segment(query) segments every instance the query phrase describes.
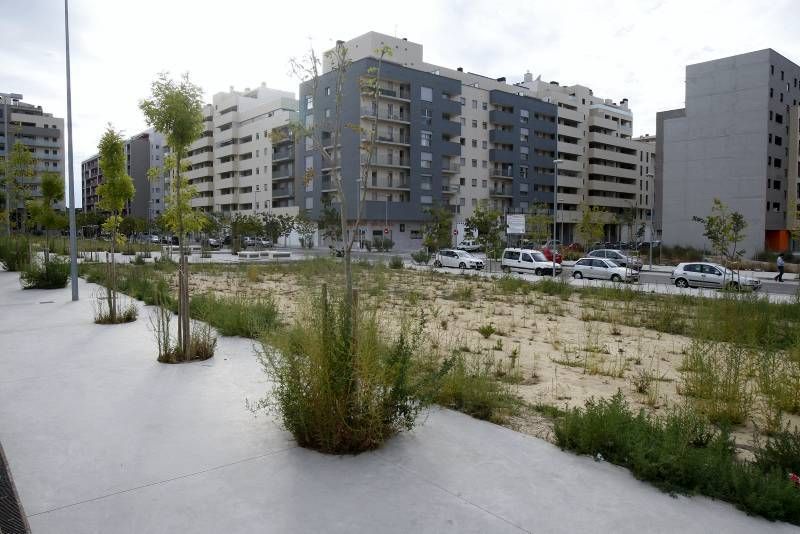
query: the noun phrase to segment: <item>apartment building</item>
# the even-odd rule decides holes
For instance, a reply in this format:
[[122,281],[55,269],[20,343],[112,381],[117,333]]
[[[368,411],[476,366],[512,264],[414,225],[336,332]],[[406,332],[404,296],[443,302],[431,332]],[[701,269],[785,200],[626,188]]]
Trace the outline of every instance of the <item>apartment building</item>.
[[[35,167],[36,175],[25,180],[30,195],[33,199],[41,195],[39,188],[42,173],[47,172],[56,173],[63,178],[65,169],[64,151],[64,120],[44,111],[41,106],[34,105],[23,101],[23,95],[15,93],[0,93],[0,154],[0,158],[4,159],[9,153],[15,143],[20,142],[32,153],[36,161]],[[15,209],[22,209],[22,200],[20,200]]]
[[656,195],[663,199],[660,213],[656,211],[657,224],[662,229],[665,245],[708,246],[699,226],[691,217],[708,215],[714,198],[718,198],[732,209],[743,214],[748,224],[742,246],[748,255],[767,249],[778,251],[791,247],[789,229],[793,224],[793,207],[798,197],[798,105],[800,101],[800,67],[771,48],[686,66],[685,108],[657,113],[657,150]]
[[639,176],[637,180],[639,190],[636,205],[638,223],[645,225],[644,240],[659,240],[661,235],[656,231],[655,220],[655,212],[659,210],[659,200],[655,194],[655,176],[657,163],[656,159],[657,137],[646,134],[633,139],[638,143],[638,156],[639,160],[638,167]]
[[[400,247],[420,247],[424,222],[429,219],[427,210],[437,205],[452,210],[458,223],[471,214],[480,201],[505,213],[524,212],[537,200],[553,205],[554,160],[556,148],[556,106],[528,95],[526,90],[499,79],[423,63],[422,45],[371,31],[344,44],[351,59],[342,96],[342,122],[360,125],[360,130],[343,130],[337,168],[309,143],[296,143],[297,190],[301,192],[301,207],[315,217],[325,204],[336,204],[335,173],[340,173],[348,203],[348,218],[355,220],[359,195],[365,187],[366,199],[359,232],[367,239],[388,234]],[[300,85],[300,120],[327,129],[337,99],[334,90],[337,73],[326,54],[322,75],[315,88],[311,81]],[[388,46],[393,52],[383,60],[378,102],[361,90],[362,82],[377,65],[376,49]],[[368,173],[364,173],[367,154],[361,143],[368,138],[377,121],[376,144]]]
[[[162,167],[164,158],[168,151],[164,135],[151,128],[124,140],[124,148],[127,164],[126,172],[132,178],[135,190],[133,199],[127,203],[122,214],[152,221],[162,213],[165,207],[165,188],[167,184],[164,177],[152,180],[147,176],[150,169]],[[97,153],[81,162],[82,196],[84,212],[94,212],[99,210],[97,204],[99,200],[97,188],[103,181],[103,175],[99,163],[100,157]]]
[[[232,86],[229,91],[215,94],[211,103],[204,108],[204,135],[190,146],[187,161],[190,166],[187,175],[189,182],[197,188],[198,195],[192,202],[192,207],[201,211],[228,214],[256,214],[277,210],[296,214],[293,138],[285,127],[297,120],[297,101],[292,93],[267,88],[263,82],[259,88],[236,91]],[[276,136],[271,135],[274,129],[283,133]]]
[[519,86],[526,88],[532,95],[553,103],[558,106],[558,158],[563,161],[558,166],[558,216],[564,228],[562,242],[572,242],[577,240],[575,228],[581,217],[581,204],[601,208],[605,226],[605,239],[612,241],[632,239],[621,220],[626,210],[634,210],[639,220],[637,226],[650,218],[652,195],[642,188],[648,187],[649,161],[653,152],[632,137],[633,115],[626,98],[617,103],[612,100],[596,97],[591,89],[582,85],[560,85],[557,81],[545,82],[527,72]]

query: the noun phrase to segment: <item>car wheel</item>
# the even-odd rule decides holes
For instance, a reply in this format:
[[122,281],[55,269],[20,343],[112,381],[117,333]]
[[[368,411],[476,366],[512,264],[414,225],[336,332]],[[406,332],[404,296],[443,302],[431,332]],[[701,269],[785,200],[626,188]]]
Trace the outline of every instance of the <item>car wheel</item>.
[[501,268],[502,272],[503,272],[507,274],[511,272],[510,268],[507,266],[502,266]]
[[622,279],[619,275],[615,274],[614,273],[611,277],[611,281],[615,283],[618,283],[622,281]]
[[688,288],[689,286],[688,281],[683,278],[679,278],[675,281],[675,285],[680,288]]
[[541,276],[542,274],[542,270],[540,268],[536,268],[534,272],[535,275],[537,276]]
[[579,271],[577,271],[573,273],[573,278],[578,279],[582,279],[583,277],[582,273]]
[[459,268],[462,269],[462,270],[467,268],[466,264],[463,262],[462,261],[459,265]]
[[441,262],[439,260],[435,260],[434,263],[434,267],[439,268],[443,267],[442,266]]

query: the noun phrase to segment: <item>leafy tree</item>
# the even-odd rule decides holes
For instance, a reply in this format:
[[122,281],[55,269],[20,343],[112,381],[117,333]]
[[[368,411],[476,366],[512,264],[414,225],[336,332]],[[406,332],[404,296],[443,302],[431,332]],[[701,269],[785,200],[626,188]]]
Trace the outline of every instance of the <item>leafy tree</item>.
[[329,203],[325,203],[321,208],[318,220],[318,228],[321,232],[323,239],[335,242],[341,241],[342,237],[342,233],[340,215],[339,211]]
[[295,228],[295,224],[296,222],[295,217],[287,214],[279,214],[278,219],[281,231],[279,236],[284,238],[284,245],[286,245],[286,241],[288,237]]
[[309,218],[305,212],[301,212],[294,220],[294,226],[300,237],[301,247],[305,247],[312,248],[314,245],[314,234],[317,228],[317,223]]
[[[162,73],[151,85],[151,97],[141,101],[139,105],[149,126],[164,134],[171,153],[164,161],[165,170],[172,173],[164,215],[166,226],[179,238],[178,299],[178,336],[176,349],[183,360],[193,359],[191,343],[188,276],[189,272],[186,250],[186,241],[189,233],[201,230],[206,219],[202,213],[192,210],[191,200],[197,193],[195,188],[189,185],[184,173],[186,169],[185,157],[190,144],[200,137],[203,131],[202,89],[191,82],[187,73],[177,82],[169,78],[166,73]],[[151,175],[158,175],[156,169]]]
[[488,209],[485,201],[481,201],[476,207],[471,216],[465,219],[465,229],[468,235],[472,236],[485,250],[488,258],[497,258],[501,252],[503,247],[502,238],[502,233],[505,228],[505,224],[502,220],[502,215],[499,211],[492,209]]
[[49,238],[51,230],[63,229],[66,225],[66,219],[64,215],[55,210],[54,204],[64,199],[64,181],[61,176],[55,173],[46,172],[41,176],[41,198],[34,200],[28,201],[27,209],[30,214],[32,221],[43,228],[45,232],[45,264],[49,263],[50,240]]
[[526,237],[535,243],[540,244],[544,243],[550,236],[552,232],[552,227],[553,221],[549,214],[549,209],[546,203],[539,201],[531,206],[527,215],[526,213]]
[[241,246],[241,238],[245,236],[261,236],[264,232],[264,223],[262,219],[255,215],[251,215],[235,214],[231,219],[230,228],[231,226],[231,240],[233,253],[236,254]]
[[127,165],[123,139],[119,133],[109,125],[98,146],[100,158],[100,167],[103,174],[103,182],[98,186],[97,191],[99,199],[98,206],[101,210],[110,214],[102,226],[103,230],[111,234],[109,274],[109,283],[107,287],[107,299],[110,322],[117,323],[117,303],[115,255],[115,246],[124,244],[125,238],[120,233],[120,229],[123,219],[121,214],[127,203],[132,199],[135,192],[132,178],[126,173]]
[[445,207],[436,205],[426,210],[430,217],[430,221],[425,224],[423,231],[423,245],[429,250],[434,251],[451,246],[452,242],[452,221],[453,217],[452,212]]
[[587,249],[594,243],[601,239],[604,235],[604,225],[603,218],[605,211],[601,208],[597,206],[590,206],[585,202],[580,205],[581,213],[581,218],[576,227],[576,232],[578,237]]
[[265,235],[276,245],[283,231],[281,219],[274,213],[269,212],[262,214]]
[[36,161],[30,150],[21,141],[16,141],[7,157],[0,166],[6,193],[4,197],[6,215],[5,215],[7,230],[9,234],[13,231],[12,219],[16,220],[16,229],[23,231],[26,226],[27,213],[26,204],[31,195],[30,180],[36,176],[35,165]]
[[633,241],[635,234],[634,229],[637,221],[636,210],[632,203],[628,207],[624,208],[617,220],[622,227],[626,229],[627,241]]
[[728,267],[734,264],[746,253],[738,248],[739,243],[744,239],[747,223],[742,214],[731,210],[719,199],[715,198],[712,204],[711,213],[706,217],[693,216],[693,221],[700,223],[704,226],[704,236],[711,242],[714,253],[722,258],[724,266]]

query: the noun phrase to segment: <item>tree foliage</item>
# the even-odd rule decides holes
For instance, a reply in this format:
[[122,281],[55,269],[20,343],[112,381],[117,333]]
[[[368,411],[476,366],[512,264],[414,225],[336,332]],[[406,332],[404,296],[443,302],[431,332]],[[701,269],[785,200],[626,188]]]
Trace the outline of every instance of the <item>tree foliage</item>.
[[745,250],[737,248],[744,238],[747,222],[741,213],[731,210],[720,199],[714,198],[710,214],[706,217],[693,216],[693,221],[703,224],[704,230],[703,234],[711,243],[713,252],[722,258],[725,265],[729,266],[739,260],[745,254]]
[[597,206],[590,206],[585,202],[580,205],[581,215],[580,220],[576,226],[577,237],[587,249],[593,244],[603,238],[604,234],[604,223],[603,218],[605,211],[601,208]]
[[49,263],[49,233],[53,230],[63,229],[67,223],[65,216],[55,209],[54,204],[64,199],[65,186],[63,178],[59,175],[55,173],[47,172],[42,175],[41,180],[41,198],[28,201],[27,206],[31,221],[43,228],[46,234],[45,259],[45,263]]
[[471,216],[465,219],[465,229],[468,235],[472,236],[486,251],[487,257],[496,259],[502,251],[503,245],[503,237],[502,233],[505,229],[505,225],[502,219],[502,215],[499,211],[488,208],[486,202],[482,201],[476,207]]
[[428,249],[433,251],[452,246],[452,222],[453,216],[451,211],[443,206],[436,205],[426,210],[431,219],[425,225],[423,231],[423,245]]
[[546,203],[539,201],[530,206],[528,214],[525,215],[526,223],[526,237],[535,243],[539,245],[543,244],[550,236],[552,232],[552,219],[549,213],[549,209]]
[[14,226],[17,230],[25,230],[27,214],[27,202],[31,196],[31,180],[36,174],[35,166],[36,161],[31,151],[20,141],[16,141],[13,145],[10,152],[0,166],[0,173],[4,187],[4,207],[6,223],[10,231],[13,230],[12,223],[15,219],[13,215],[18,214]]

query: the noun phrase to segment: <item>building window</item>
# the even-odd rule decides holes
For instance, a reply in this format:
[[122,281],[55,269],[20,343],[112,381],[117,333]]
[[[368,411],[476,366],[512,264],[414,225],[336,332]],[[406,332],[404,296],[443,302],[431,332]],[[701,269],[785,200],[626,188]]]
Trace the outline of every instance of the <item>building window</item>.
[[782,137],[776,135],[775,137],[774,135],[774,144],[778,146],[782,146]]
[[529,140],[529,132],[528,128],[520,128],[520,141],[523,142],[527,143]]
[[486,169],[487,167],[488,169],[488,164],[487,160],[482,160],[482,168]]
[[326,96],[330,96],[331,94],[331,89],[330,87],[326,87],[324,91],[324,93]]
[[476,198],[472,198],[471,200],[471,204],[473,207],[477,206],[477,200]]
[[527,194],[528,192],[528,187],[529,187],[527,183],[520,183],[520,193],[523,194]]
[[313,156],[306,156],[305,161],[305,170],[308,171],[313,170],[314,164],[313,160]]
[[466,119],[464,117],[460,117],[460,122],[462,126],[465,126],[466,124]]
[[460,157],[460,165],[463,166],[466,164],[466,159],[464,157]]
[[521,160],[528,160],[529,158],[529,147],[525,146],[521,146],[520,149],[520,154]]
[[774,161],[774,167],[777,168],[781,168],[782,166],[782,160],[779,158],[774,158],[773,163]]
[[432,162],[432,153],[428,152],[421,152],[421,167],[424,168],[431,168]]
[[483,140],[481,144],[483,149],[487,149],[488,148],[488,144],[486,140]]
[[432,204],[432,196],[428,195],[422,195],[420,198],[420,203],[423,204]]
[[472,159],[471,162],[473,168],[477,168],[477,159]]
[[520,122],[526,125],[529,121],[529,114],[528,110],[522,109],[520,111]]
[[431,147],[432,133],[429,131],[422,130],[421,133],[421,140],[420,142],[421,146],[426,147]]
[[308,110],[312,110],[313,108],[313,95],[307,95],[305,101],[306,99],[306,109]]
[[420,180],[420,186],[421,190],[431,191],[431,177],[429,176],[423,176]]
[[477,179],[475,178],[474,177],[471,181],[471,185],[474,187],[477,187]]
[[482,110],[488,110],[488,106],[487,102],[482,102]]
[[483,121],[485,122],[482,122],[482,128],[483,130],[487,130],[488,126],[487,122]]
[[324,111],[324,114],[325,118],[330,118],[331,116],[331,112],[330,108],[326,108]]
[[313,197],[306,197],[305,202],[305,208],[309,210],[312,209],[313,209]]
[[471,122],[471,126],[474,128],[477,128],[477,120],[473,119]]
[[477,109],[478,105],[478,101],[476,100],[472,100],[472,109]]
[[488,184],[487,180],[482,180],[482,188],[487,188]]
[[461,206],[465,206],[466,202],[465,203],[465,198],[461,197],[460,199],[459,197],[459,205]]
[[471,144],[473,148],[477,148],[477,141],[476,139],[472,139],[471,142]]
[[520,167],[520,178],[525,179],[529,178],[528,177],[528,166],[524,165],[523,165],[521,166]]
[[405,232],[405,225],[404,223],[400,223],[399,226],[399,231],[401,232]]
[[431,102],[433,101],[432,90],[430,87],[421,86],[420,91],[420,99],[424,101]]

